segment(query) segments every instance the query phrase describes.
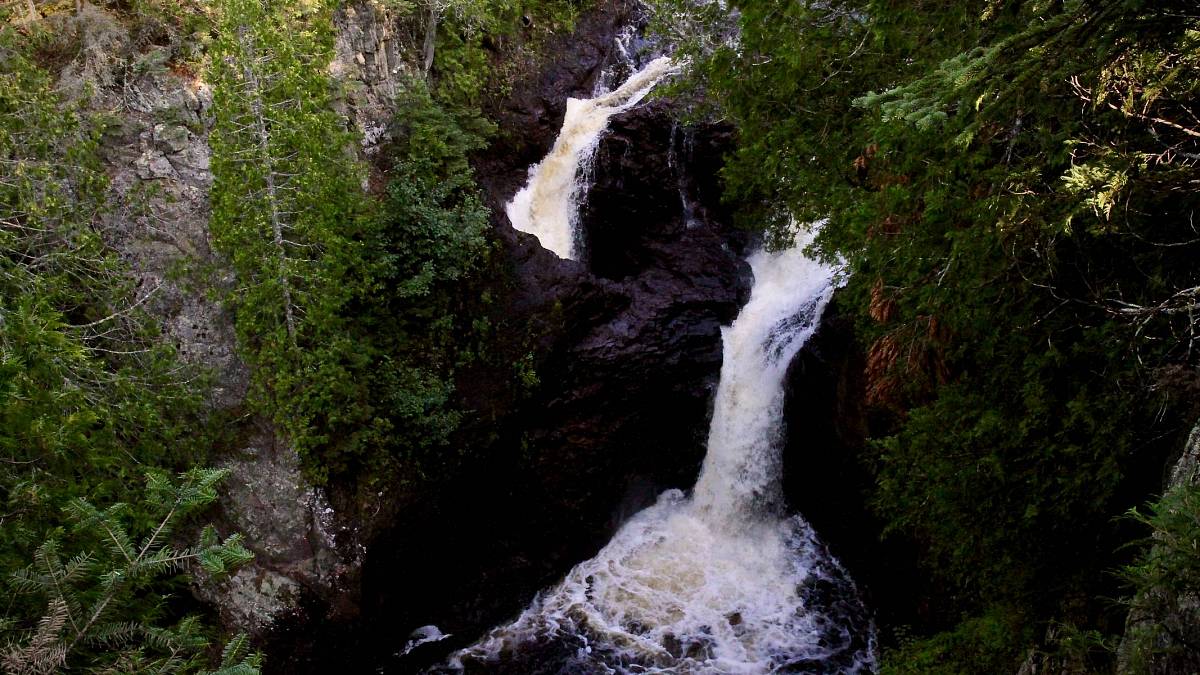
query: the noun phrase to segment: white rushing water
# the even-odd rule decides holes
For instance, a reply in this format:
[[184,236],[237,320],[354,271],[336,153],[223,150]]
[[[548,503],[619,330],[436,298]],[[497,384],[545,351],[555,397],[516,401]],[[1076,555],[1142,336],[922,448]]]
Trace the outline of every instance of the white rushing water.
[[723,328],[723,366],[708,438],[708,450],[695,490],[694,505],[710,519],[727,521],[733,528],[746,521],[753,521],[779,507],[780,445],[784,374],[793,357],[816,330],[820,317],[834,290],[833,279],[836,270],[806,257],[803,250],[808,241],[807,236],[790,249],[773,253],[759,251],[748,259],[754,274],[754,284],[750,300],[730,327]]
[[674,67],[669,57],[658,57],[632,75],[618,88],[590,99],[568,99],[563,126],[549,154],[539,163],[530,168],[528,182],[506,206],[506,213],[515,229],[535,235],[543,246],[563,258],[575,260],[579,255],[577,236],[578,206],[586,188],[587,165],[593,157],[601,136],[612,116],[633,107],[664,77],[673,71]]
[[800,516],[784,517],[780,498],[781,422],[787,365],[815,330],[834,288],[835,270],[803,256],[807,235],[786,251],[754,253],[749,260],[755,277],[751,298],[732,325],[723,330],[724,357],[704,465],[692,497],[673,489],[625,524],[597,556],[576,566],[560,584],[542,593],[512,624],[495,629],[477,644],[456,654],[450,664],[471,672],[488,671],[487,663],[508,663],[510,672],[534,672],[521,664],[537,664],[537,672],[606,673],[863,673],[874,671],[875,631],[851,581]]

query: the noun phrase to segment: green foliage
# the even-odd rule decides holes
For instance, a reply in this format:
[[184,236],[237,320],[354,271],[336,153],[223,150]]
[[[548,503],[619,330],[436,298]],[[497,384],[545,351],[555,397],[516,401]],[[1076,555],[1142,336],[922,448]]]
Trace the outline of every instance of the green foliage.
[[[821,253],[850,263],[847,303],[857,308],[860,337],[867,356],[866,392],[875,423],[866,456],[877,482],[868,497],[892,536],[912,540],[937,588],[925,630],[935,630],[999,606],[1014,608],[1034,625],[1062,616],[1086,630],[1118,631],[1120,622],[1102,602],[1124,533],[1114,519],[1155,485],[1156,467],[1176,441],[1188,401],[1159,378],[1168,371],[1196,379],[1197,239],[1190,216],[1199,204],[1194,157],[1200,155],[1200,124],[1191,116],[1200,74],[1200,17],[1184,2],[922,2],[741,0],[741,41],[735,46],[694,39],[682,51],[694,59],[693,80],[738,127],[738,148],[724,169],[727,196],[739,206],[743,224],[758,228],[828,219],[817,242]],[[694,23],[719,27],[719,17],[691,13],[689,2],[663,1],[658,9],[677,26]],[[962,623],[928,645],[953,653],[956,636],[979,627]],[[1021,633],[1021,639],[1038,640],[1045,630]]]
[[433,100],[418,81],[413,83],[402,98],[394,154],[397,159],[380,213],[378,249],[382,251],[381,280],[388,292],[373,309],[382,329],[381,346],[396,366],[379,385],[399,423],[399,450],[413,459],[429,449],[444,445],[462,417],[449,403],[454,371],[472,344],[474,331],[464,310],[464,286],[480,269],[486,249],[487,212],[479,199],[466,158],[467,153],[482,146],[482,138],[465,128]]
[[[451,402],[454,368],[472,345],[471,323],[458,313],[463,299],[456,289],[478,269],[484,252],[487,217],[473,182],[466,154],[481,147],[489,126],[474,115],[452,113],[435,101],[423,81],[411,82],[400,95],[394,166],[384,202],[376,208],[359,185],[363,172],[353,157],[353,141],[331,109],[330,84],[323,68],[331,57],[330,4],[315,15],[292,15],[290,5],[228,0],[222,4],[213,62],[217,127],[214,133],[213,229],[218,246],[232,261],[241,281],[232,298],[240,340],[255,371],[255,400],[288,435],[314,481],[369,468],[377,480],[402,463],[415,475],[437,462],[430,452],[444,447],[463,416]],[[280,33],[278,25],[295,27]]]
[[1182,485],[1171,489],[1145,511],[1130,511],[1131,518],[1150,528],[1152,535],[1143,542],[1144,551],[1137,561],[1123,568],[1123,577],[1130,585],[1132,594],[1128,601],[1130,608],[1130,628],[1124,648],[1128,673],[1187,672],[1200,667],[1200,587],[1200,486]]
[[179,363],[140,308],[146,297],[136,298],[122,264],[104,243],[97,228],[107,184],[97,153],[102,124],[54,93],[49,75],[30,60],[29,44],[7,29],[0,31],[0,313],[0,563],[7,602],[0,623],[3,668],[14,673],[69,672],[197,672],[207,641],[200,622],[166,610],[165,603],[177,578],[194,561],[220,561],[227,570],[249,556],[236,536],[218,542],[211,534],[195,548],[176,548],[170,538],[176,525],[214,500],[221,472],[193,468],[176,481],[166,475],[203,457],[208,436],[197,373]]
[[346,338],[346,307],[353,297],[373,285],[375,272],[367,257],[364,227],[366,200],[360,186],[362,171],[353,158],[353,140],[331,108],[330,83],[323,67],[332,57],[331,3],[316,3],[311,17],[290,3],[230,0],[217,4],[217,34],[212,53],[216,125],[212,137],[214,179],[211,226],[218,249],[229,257],[241,282],[229,300],[234,310],[239,337],[254,372],[254,400],[272,416],[303,456],[318,451],[342,425],[342,415],[361,406],[362,388],[355,378],[369,366],[370,353]]
[[199,675],[257,675],[262,662],[261,655],[249,652],[249,642],[246,636],[242,634],[237,636],[228,642],[222,650],[220,668],[210,671],[204,671]]
[[[439,102],[457,108],[478,109],[484,105],[484,96],[504,92],[509,83],[504,81],[498,52],[507,41],[535,53],[542,41],[556,34],[570,33],[579,14],[588,4],[571,0],[524,0],[520,2],[496,2],[492,0],[426,0],[421,4],[445,7],[437,28],[435,58],[432,74],[433,92]],[[520,61],[514,53],[507,57],[508,64]]]
[[983,673],[1017,672],[1024,642],[1033,636],[1021,616],[1007,609],[997,608],[981,616],[964,619],[952,630],[926,639],[906,640],[895,650],[886,652],[880,670],[881,675],[973,675]]
[[[180,548],[171,543],[173,530],[188,516],[197,512],[217,500],[216,484],[226,476],[225,470],[193,469],[175,479],[162,472],[148,473],[144,497],[136,506],[120,502],[102,509],[79,497],[65,506],[76,540],[92,543],[83,552],[64,560],[58,538],[51,538],[37,548],[32,565],[12,573],[11,590],[45,602],[46,611],[35,627],[10,631],[8,646],[0,657],[9,673],[37,673],[63,670],[82,659],[92,669],[108,669],[123,672],[194,672],[203,664],[203,652],[208,644],[194,619],[186,619],[171,629],[146,623],[146,609],[139,606],[138,597],[162,577],[198,567],[217,577],[249,561],[254,556],[242,545],[240,535],[232,535],[219,542],[212,528],[205,528],[195,546]],[[244,657],[238,664],[252,665]]]

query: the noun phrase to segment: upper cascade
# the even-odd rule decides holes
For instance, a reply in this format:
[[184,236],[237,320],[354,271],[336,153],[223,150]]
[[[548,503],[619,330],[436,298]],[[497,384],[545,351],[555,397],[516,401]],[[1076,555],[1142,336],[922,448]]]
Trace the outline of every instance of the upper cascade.
[[837,270],[803,255],[811,235],[804,234],[783,252],[758,251],[749,260],[755,276],[751,297],[732,325],[723,330],[724,357],[704,467],[692,496],[670,489],[652,506],[632,517],[595,557],[576,566],[560,584],[540,594],[514,622],[494,630],[481,641],[453,656],[450,669],[487,672],[494,663],[504,672],[727,673],[803,672],[816,673],[867,673],[876,667],[875,629],[851,579],[801,516],[785,516],[779,494],[784,377],[789,363],[815,331],[835,287]]
[[638,104],[660,80],[676,70],[671,58],[663,56],[650,61],[617,88],[589,99],[568,99],[562,128],[551,151],[542,161],[530,168],[528,182],[506,206],[506,214],[515,229],[535,235],[543,247],[566,259],[578,260],[581,249],[577,230],[579,205],[586,190],[586,175],[600,139],[613,115],[627,110]]

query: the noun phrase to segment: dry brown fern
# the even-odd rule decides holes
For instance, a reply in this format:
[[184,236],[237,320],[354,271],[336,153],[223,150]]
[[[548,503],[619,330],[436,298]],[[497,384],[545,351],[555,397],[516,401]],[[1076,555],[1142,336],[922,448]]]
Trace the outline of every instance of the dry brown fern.
[[9,643],[0,655],[0,664],[8,675],[49,675],[59,671],[65,664],[69,645],[64,641],[62,633],[68,619],[68,609],[66,603],[60,599],[53,599],[48,603],[47,612],[38,622],[37,627],[26,643]]

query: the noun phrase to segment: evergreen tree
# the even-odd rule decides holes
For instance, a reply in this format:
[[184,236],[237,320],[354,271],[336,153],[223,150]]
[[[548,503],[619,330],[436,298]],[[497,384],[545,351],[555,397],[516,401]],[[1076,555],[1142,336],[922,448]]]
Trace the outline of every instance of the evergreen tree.
[[222,0],[212,61],[217,125],[213,135],[214,175],[212,227],[218,248],[230,257],[240,281],[231,299],[241,344],[254,369],[256,402],[271,415],[296,448],[314,480],[371,466],[377,474],[405,460],[414,474],[424,450],[443,447],[461,417],[450,401],[456,344],[451,285],[465,280],[482,253],[487,216],[475,195],[465,154],[479,142],[431,99],[423,81],[412,81],[398,102],[405,123],[398,136],[422,135],[399,161],[385,209],[376,212],[362,188],[363,170],[355,159],[353,138],[333,111],[331,86],[325,69],[332,56],[332,2],[301,16],[291,3],[250,0]]
[[348,247],[361,197],[361,172],[353,159],[352,139],[330,107],[330,83],[323,70],[331,58],[330,4],[316,6],[317,15],[302,21],[293,4],[252,0],[227,0],[221,4],[212,58],[218,123],[212,141],[216,160],[213,223],[218,245],[230,255],[237,269],[246,277],[237,297],[241,327],[256,343],[284,350],[298,346],[300,324],[333,292],[332,306],[346,296],[327,277],[335,257]]
[[[716,46],[698,40],[682,49],[695,59],[694,79],[738,128],[738,147],[724,171],[729,195],[750,227],[785,227],[789,221],[829,219],[817,243],[821,253],[849,261],[851,277],[844,298],[856,311],[866,359],[866,395],[875,423],[865,457],[877,482],[867,496],[887,524],[887,534],[914,542],[934,588],[922,631],[942,635],[911,644],[890,663],[895,672],[967,672],[1008,668],[1057,621],[1110,634],[1120,632],[1124,618],[1100,597],[1117,591],[1112,574],[1127,534],[1115,517],[1156,489],[1161,463],[1181,439],[1197,378],[1195,233],[1197,124],[1195,117],[1200,16],[1189,2],[928,2],[739,0],[739,42]],[[682,1],[658,3],[664,11],[712,21]]]
[[363,250],[365,196],[360,185],[364,175],[354,158],[353,139],[331,107],[331,84],[325,71],[332,56],[331,3],[318,3],[308,11],[292,3],[254,0],[224,0],[218,4],[217,39],[213,44],[212,65],[217,122],[212,137],[214,175],[212,228],[218,249],[230,257],[240,281],[231,299],[239,335],[254,370],[257,397],[303,454],[323,445],[341,424],[339,415],[361,405],[362,392],[355,379],[366,367],[372,354],[347,340],[343,312],[349,299],[370,286],[373,272]]
[[[217,500],[216,484],[226,476],[226,471],[194,469],[174,480],[159,471],[148,474],[145,498],[133,510],[129,504],[117,503],[101,510],[82,497],[73,499],[65,507],[76,529],[85,537],[99,540],[96,545],[64,561],[59,542],[53,537],[36,548],[32,565],[14,572],[11,585],[15,592],[46,599],[47,609],[36,626],[17,633],[0,656],[6,671],[18,675],[61,672],[78,661],[78,652],[91,648],[89,667],[124,673],[169,673],[196,672],[204,665],[203,650],[208,644],[196,619],[189,616],[170,628],[159,626],[121,609],[136,604],[136,595],[161,577],[197,567],[218,578],[248,561],[254,556],[242,546],[240,535],[233,535],[220,542],[211,526],[203,530],[195,546],[180,549],[170,543],[175,529],[184,518]],[[221,665],[242,666],[247,673],[257,672],[258,658],[241,653]],[[144,534],[138,538],[128,525],[151,518]],[[242,644],[243,637],[230,644]]]
[[[96,152],[102,127],[82,109],[55,94],[49,74],[30,59],[29,43],[9,29],[0,29],[0,525],[0,582],[8,599],[0,619],[0,665],[12,673],[87,672],[198,672],[208,640],[199,621],[166,610],[165,603],[181,572],[207,567],[213,574],[227,571],[249,557],[236,536],[219,542],[209,529],[195,548],[177,548],[169,537],[175,528],[216,498],[215,487],[224,472],[192,468],[178,482],[165,476],[202,458],[209,440],[197,373],[179,363],[141,307],[148,296],[135,296],[125,269],[95,227],[104,206],[106,180]],[[256,668],[243,649],[229,664],[250,673]],[[147,491],[138,486],[150,471]]]

